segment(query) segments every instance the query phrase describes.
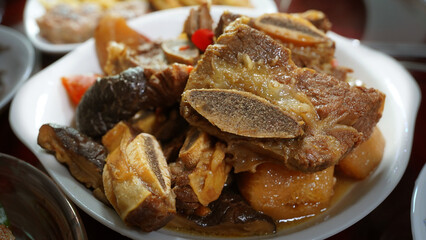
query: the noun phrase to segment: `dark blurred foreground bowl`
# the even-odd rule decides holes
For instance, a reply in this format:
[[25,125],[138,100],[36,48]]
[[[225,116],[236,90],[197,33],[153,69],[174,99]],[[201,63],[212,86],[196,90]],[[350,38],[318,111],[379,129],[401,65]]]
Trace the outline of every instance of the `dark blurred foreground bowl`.
[[80,217],[77,211],[55,184],[46,174],[29,164],[16,158],[0,153],[0,202],[3,206],[10,222],[12,232],[17,239],[62,239],[83,240],[88,239]]

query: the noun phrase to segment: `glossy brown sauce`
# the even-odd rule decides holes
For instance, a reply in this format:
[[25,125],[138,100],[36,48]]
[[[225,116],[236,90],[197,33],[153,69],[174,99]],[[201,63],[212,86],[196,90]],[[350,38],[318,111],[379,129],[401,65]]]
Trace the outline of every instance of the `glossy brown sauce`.
[[[317,214],[290,219],[284,219],[276,221],[277,228],[277,232],[287,231],[291,232],[301,230],[310,226],[316,223],[316,219],[320,217],[327,212],[327,210],[334,206],[349,193],[352,188],[359,180],[357,180],[346,176],[336,169],[334,176],[336,177],[336,183],[334,187],[334,193],[330,201],[329,207],[321,210],[321,212]],[[199,226],[183,217],[178,216],[167,225],[166,229],[183,233],[188,234],[203,236],[230,237],[244,237],[244,233],[233,231],[232,229],[225,226],[203,227]],[[364,144],[364,150],[378,151],[376,144],[384,144],[384,140],[380,132],[378,134],[373,134],[371,139]]]
[[290,228],[296,227],[302,224],[306,224],[309,226],[311,221],[313,225],[315,219],[321,217],[322,214],[326,213],[328,209],[329,209],[339,202],[344,196],[349,193],[352,188],[358,181],[344,176],[338,173],[336,177],[337,180],[334,189],[334,194],[331,199],[330,204],[328,208],[322,209],[322,212],[318,214],[309,216],[302,216],[298,218],[294,219],[284,219],[277,222],[277,232],[286,230],[290,230]]

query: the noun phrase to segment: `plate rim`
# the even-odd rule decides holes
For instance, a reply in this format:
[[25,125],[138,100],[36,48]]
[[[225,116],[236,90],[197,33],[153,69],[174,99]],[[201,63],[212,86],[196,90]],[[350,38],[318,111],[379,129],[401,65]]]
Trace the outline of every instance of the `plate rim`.
[[[25,71],[19,74],[19,79],[15,79],[14,82],[16,82],[9,92],[3,96],[0,100],[0,111],[9,103],[11,102],[14,96],[20,88],[30,76],[35,68],[36,54],[35,50],[31,44],[28,40],[23,34],[12,28],[0,24],[0,33],[7,34],[11,36],[21,43],[24,47],[26,52],[28,52],[29,57],[26,61],[26,66]],[[3,42],[0,44],[4,44]]]

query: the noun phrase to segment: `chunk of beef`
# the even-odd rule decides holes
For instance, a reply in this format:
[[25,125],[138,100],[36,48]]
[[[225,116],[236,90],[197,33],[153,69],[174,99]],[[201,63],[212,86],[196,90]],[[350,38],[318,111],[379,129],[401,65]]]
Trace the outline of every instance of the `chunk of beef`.
[[373,128],[381,117],[385,96],[378,90],[361,87],[350,87],[348,83],[338,80],[331,76],[319,73],[311,69],[297,67],[290,58],[290,51],[267,35],[247,25],[250,20],[246,18],[241,18],[232,23],[219,38],[216,44],[209,46],[202,58],[192,72],[190,76],[185,90],[196,89],[232,89],[249,92],[265,99],[280,108],[296,120],[304,123],[304,134],[300,137],[289,139],[280,139],[274,138],[268,139],[250,138],[221,131],[204,118],[185,101],[181,101],[181,114],[187,119],[189,123],[227,142],[229,146],[240,145],[267,155],[285,163],[288,167],[307,172],[319,171],[337,163],[341,158],[355,146],[369,137]]
[[[324,33],[330,29],[331,25],[324,13],[312,10],[301,13],[288,14],[282,13],[265,14],[257,18],[251,18],[248,24],[249,25],[269,35],[291,50],[292,54],[292,59],[297,66],[311,68],[318,71],[330,74],[341,80],[346,80],[347,73],[352,71],[344,67],[336,66],[333,63],[335,48],[334,42],[328,37]],[[224,12],[221,16],[218,24],[215,30],[216,37],[219,37],[227,26],[242,15],[228,12]]]
[[172,178],[173,190],[176,196],[178,211],[185,213],[185,215],[189,215],[202,212],[209,203],[218,199],[222,191],[223,186],[227,180],[231,167],[225,162],[224,143],[218,142],[213,138],[204,132],[200,132],[197,128],[191,128],[188,132],[184,143],[179,153],[179,157],[176,162],[170,164]]
[[328,32],[331,28],[332,24],[324,12],[317,10],[307,10],[307,11],[300,13],[295,13],[294,15],[301,17],[307,20],[313,24],[316,28],[324,32],[324,33]]
[[124,43],[118,43],[114,41],[110,41],[107,50],[107,57],[106,62],[103,68],[104,72],[109,76],[116,75],[130,68],[136,67],[147,68],[158,70],[162,70],[167,68],[167,61],[163,51],[160,44],[155,42],[141,43],[137,50],[133,49]]
[[214,32],[215,32],[216,39],[217,38],[223,33],[226,27],[238,18],[242,16],[241,14],[237,14],[227,11],[225,11],[221,16],[217,25]]
[[192,169],[188,169],[183,162],[178,160],[176,162],[169,164],[171,175],[172,185],[172,189],[176,196],[176,208],[179,213],[185,216],[197,214],[197,210],[202,208],[202,204],[199,201],[197,196],[189,184],[189,180],[188,176],[192,171]]
[[292,59],[297,66],[310,68],[328,73],[331,73],[331,63],[334,57],[335,49],[335,45],[334,41],[324,34],[324,32],[318,29],[309,21],[299,15],[282,13],[271,13],[262,15],[254,20],[252,26],[257,29],[262,31],[271,36],[278,41],[291,50],[292,54]]
[[[120,217],[127,225],[139,227],[143,231],[148,232],[156,230],[164,226],[172,219],[176,212],[175,203],[175,196],[171,190],[171,184],[170,173],[159,143],[151,134],[141,133],[134,137],[129,128],[121,133],[119,146],[115,146],[108,155],[102,176],[105,191],[105,195]],[[126,128],[126,126],[120,126],[120,128]]]

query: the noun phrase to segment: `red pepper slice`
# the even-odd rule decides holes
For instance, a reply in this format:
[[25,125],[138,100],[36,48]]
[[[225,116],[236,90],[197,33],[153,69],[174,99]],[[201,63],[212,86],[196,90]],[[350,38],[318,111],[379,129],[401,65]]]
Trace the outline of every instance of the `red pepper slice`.
[[208,46],[209,45],[213,43],[214,34],[212,30],[208,29],[199,29],[195,31],[191,38],[191,40],[197,48],[201,50],[201,51],[205,51]]
[[187,68],[188,74],[190,74],[194,67],[190,65],[188,65]]
[[332,59],[331,63],[332,67],[338,67],[338,63],[337,59]]
[[93,85],[96,80],[100,75],[94,74],[92,75],[76,75],[64,77],[61,78],[62,83],[66,90],[73,104],[78,105],[82,97],[88,88]]
[[185,46],[181,46],[179,49],[179,51],[182,51],[187,50],[191,47],[188,45],[183,45]]

